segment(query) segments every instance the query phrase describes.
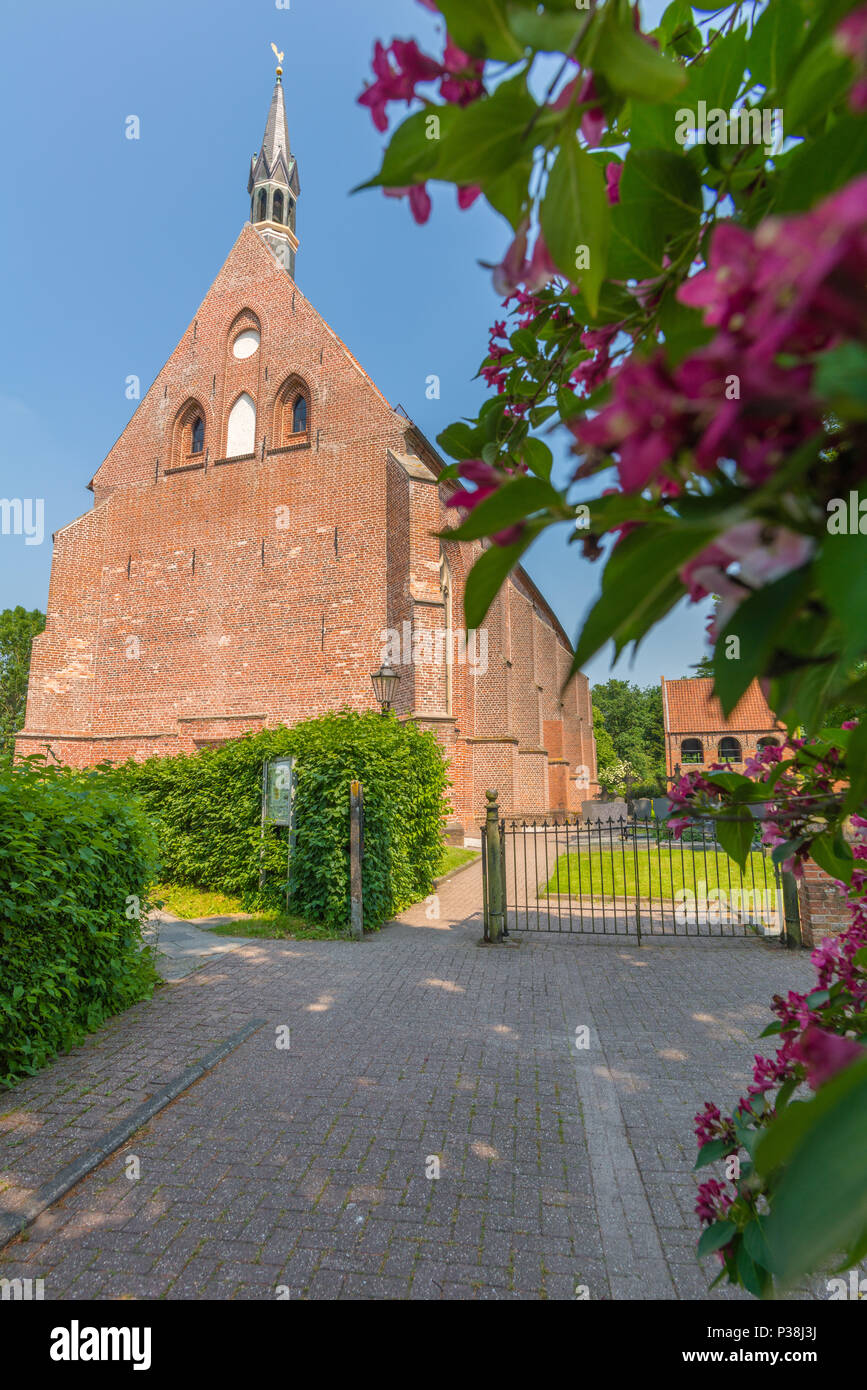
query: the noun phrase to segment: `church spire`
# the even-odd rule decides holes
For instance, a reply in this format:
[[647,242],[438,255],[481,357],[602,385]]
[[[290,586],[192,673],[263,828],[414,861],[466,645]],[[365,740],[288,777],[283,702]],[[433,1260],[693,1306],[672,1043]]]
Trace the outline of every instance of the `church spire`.
[[[277,66],[276,80],[261,149],[252,159],[248,187],[251,198],[251,220],[271,248],[277,260],[294,279],[295,259],[299,243],[295,232],[297,199],[300,189],[296,159],[291,155],[282,80],[283,67]],[[272,46],[280,64],[285,56]]]

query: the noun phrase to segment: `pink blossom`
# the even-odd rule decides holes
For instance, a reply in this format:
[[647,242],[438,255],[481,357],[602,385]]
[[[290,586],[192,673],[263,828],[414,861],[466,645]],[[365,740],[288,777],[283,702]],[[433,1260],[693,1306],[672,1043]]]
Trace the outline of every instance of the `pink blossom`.
[[724,221],[717,224],[712,237],[708,268],[687,280],[679,289],[676,296],[681,303],[705,310],[704,321],[710,325],[726,328],[734,318],[738,324],[749,303],[758,257],[751,233],[732,222]]
[[624,166],[620,163],[612,161],[607,165],[605,170],[606,184],[606,191],[609,203],[613,205],[620,202],[619,186]]
[[528,289],[532,292],[542,289],[558,272],[548,250],[544,237],[540,231],[537,237],[531,260],[525,274],[524,281]]
[[456,46],[452,39],[448,36],[443,58],[443,78],[440,88],[440,93],[446,102],[463,107],[483,96],[485,92],[482,76],[484,69],[484,60],[476,60]]
[[[553,110],[564,111],[574,102],[579,105],[596,102],[599,95],[595,85],[592,70],[584,73],[580,72],[565,86],[553,103]],[[599,105],[593,105],[581,115],[581,132],[588,144],[595,146],[599,144],[607,124],[604,111]]]
[[715,1179],[709,1179],[699,1186],[695,1210],[700,1220],[707,1225],[724,1218],[733,1200],[732,1196],[727,1193],[724,1185]]
[[[416,94],[415,89],[418,82],[431,80],[442,73],[442,66],[419,50],[416,42],[395,40],[388,51],[379,40],[375,43],[373,69],[376,81],[366,87],[357,102],[370,109],[376,128],[383,133],[388,128],[387,104],[392,101],[405,101],[409,106]],[[396,59],[397,67],[392,66],[391,55]]]
[[494,269],[493,280],[495,290],[502,296],[511,296],[523,282],[529,226],[529,219],[525,219],[519,226],[502,262]]
[[804,1032],[792,1051],[793,1056],[806,1067],[809,1084],[814,1091],[840,1071],[867,1055],[867,1051],[853,1040],[830,1032],[812,1024]]
[[458,186],[457,195],[458,206],[462,210],[467,210],[472,206],[481,194],[482,190],[480,186],[476,185]]
[[387,188],[383,190],[386,196],[399,199],[408,196],[410,207],[414,220],[420,225],[426,223],[430,216],[432,208],[432,202],[425,183],[408,187],[398,188]]
[[854,59],[867,57],[867,4],[848,14],[836,28],[834,42],[839,51]]

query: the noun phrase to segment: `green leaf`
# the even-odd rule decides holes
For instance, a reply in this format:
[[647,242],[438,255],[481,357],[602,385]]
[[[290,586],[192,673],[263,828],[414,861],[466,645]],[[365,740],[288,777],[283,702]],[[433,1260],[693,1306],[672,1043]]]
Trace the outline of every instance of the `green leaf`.
[[440,139],[429,138],[428,111],[420,111],[411,115],[394,131],[384,155],[380,172],[371,179],[357,187],[354,192],[373,187],[399,188],[423,182],[431,176],[438,161],[445,132],[455,123],[457,109],[444,105],[436,108],[436,115],[440,123]]
[[486,549],[474,565],[467,578],[464,601],[465,621],[468,630],[479,629],[499,591],[524,552],[535,537],[537,531],[529,524],[521,540],[509,546],[492,545]]
[[675,236],[684,237],[697,229],[701,208],[701,187],[698,176],[687,156],[656,149],[629,150],[620,184],[620,201],[611,211],[611,247],[607,273],[614,279],[650,278],[661,273],[663,257],[668,239]]
[[805,35],[805,19],[799,0],[771,0],[755,24],[747,46],[747,59],[752,77],[767,88],[777,90],[781,88]]
[[843,811],[848,814],[859,812],[863,815],[867,798],[867,718],[863,718],[852,732],[847,748],[846,763],[850,786],[844,802]]
[[508,221],[512,228],[516,230],[526,213],[528,198],[528,188],[532,171],[532,160],[530,156],[514,161],[505,171],[481,180],[483,193],[489,204]]
[[437,436],[437,442],[444,452],[454,459],[461,461],[473,458],[478,458],[480,453],[480,445],[477,433],[470,425],[464,422],[457,422],[450,425]]
[[[781,172],[780,184],[774,208],[775,213],[806,212],[822,199],[841,188],[867,169],[867,123],[862,116],[844,115],[827,130],[816,138],[803,142],[778,162]],[[823,361],[820,357],[819,368],[821,372]]]
[[811,1101],[791,1105],[771,1123],[757,1149],[756,1167],[765,1176],[782,1169],[765,1229],[772,1267],[788,1284],[819,1269],[820,1264],[861,1237],[867,1223],[867,1055],[824,1084]]
[[446,28],[457,46],[474,57],[485,57],[513,61],[523,56],[523,46],[512,31],[508,21],[506,0],[438,0],[438,7],[446,21]]
[[522,328],[515,331],[511,336],[510,342],[515,351],[528,358],[537,356],[538,346],[536,335],[528,328]]
[[730,1150],[731,1146],[728,1142],[722,1139],[716,1139],[702,1145],[694,1165],[694,1172],[720,1160]]
[[[862,654],[864,646],[864,634],[867,630],[867,534],[834,534],[827,532],[824,538],[821,552],[816,561],[815,568],[819,586],[830,611],[837,617],[848,639],[842,649],[842,656],[847,662],[854,661]],[[850,499],[847,495],[842,501],[847,521],[849,520]],[[863,522],[867,527],[867,504]],[[856,498],[855,517],[859,517]]]
[[[573,5],[571,12],[561,13],[546,12],[539,14],[534,7],[521,8],[511,3],[508,7],[508,21],[510,29],[522,46],[545,52],[565,53],[569,51],[576,35],[587,17],[587,12],[577,12]],[[580,53],[587,45],[586,38],[575,52]]]
[[[867,418],[867,349],[862,344],[850,341],[841,344],[822,355],[819,361],[815,378],[815,390],[830,401],[835,414],[860,419]],[[867,514],[863,520],[867,531]],[[863,127],[867,127],[867,122],[862,122]]]
[[755,820],[749,815],[744,818],[732,819],[719,819],[715,821],[715,829],[720,843],[728,856],[743,870],[747,864],[755,828]]
[[604,20],[593,48],[592,61],[594,70],[601,73],[614,91],[627,97],[654,102],[665,102],[677,94],[686,85],[687,77],[683,68],[658,52],[635,32],[631,10],[626,9],[623,24],[618,24],[614,17],[616,11],[610,6],[606,6]]
[[[789,619],[799,608],[810,588],[811,572],[810,567],[802,567],[759,589],[740,604],[717,640],[714,657],[715,692],[722,704],[724,713],[729,715],[754,678],[766,675],[781,632]],[[738,645],[729,647],[729,638],[736,638]],[[739,654],[730,658],[726,653],[731,649]]]
[[698,1258],[702,1258],[722,1248],[729,1243],[737,1233],[737,1227],[730,1221],[717,1221],[710,1225],[703,1233],[698,1243],[697,1252]]
[[[522,461],[526,463],[532,473],[537,477],[549,482],[553,461],[553,455],[549,447],[542,441],[535,438],[528,438],[523,443],[518,451]],[[558,502],[562,499],[557,494]]]
[[745,1239],[738,1247],[736,1266],[738,1274],[744,1287],[756,1297],[762,1297],[767,1283],[767,1277],[764,1271],[757,1266],[747,1249]]
[[434,177],[461,185],[485,182],[505,173],[514,163],[521,162],[527,151],[524,136],[536,110],[536,105],[526,88],[526,80],[522,74],[497,88],[493,95],[458,111],[457,118],[449,122],[450,128],[441,141]]
[[661,592],[669,588],[672,579],[685,562],[711,542],[714,532],[699,529],[681,531],[671,527],[647,524],[620,541],[607,562],[603,577],[603,593],[586,618],[579,637],[572,669],[576,670],[610,640],[614,640],[618,653],[626,640],[634,640],[635,623],[658,599]]
[[675,103],[664,104],[633,101],[630,106],[629,133],[630,147],[634,150],[647,147],[664,149],[674,153],[681,153],[681,148],[674,137],[677,127]]
[[528,518],[533,512],[561,505],[560,496],[549,483],[538,477],[520,477],[499,487],[495,492],[476,505],[458,528],[441,533],[453,539],[463,541],[480,539],[497,533]]
[[[570,281],[578,280],[592,315],[596,314],[599,301],[599,290],[606,273],[610,216],[603,172],[576,140],[571,138],[561,148],[550,175],[541,211],[541,226],[548,249],[555,264]],[[585,269],[577,269],[581,256],[581,247],[589,251],[589,266]]]
[[661,303],[658,316],[659,327],[664,337],[666,358],[670,366],[676,366],[686,357],[710,341],[714,334],[714,330],[706,326],[701,312],[679,302],[673,289],[665,295]]
[[810,849],[811,858],[832,877],[848,884],[851,880],[854,861],[851,850],[841,837],[836,837],[827,832],[816,837],[812,842]]
[[693,109],[697,116],[698,101],[705,100],[708,109],[720,108],[728,112],[733,106],[742,86],[747,60],[746,28],[741,27],[731,33],[714,41],[703,65],[693,64],[690,68],[689,82],[682,96],[684,106]]
[[810,49],[803,61],[799,62],[785,88],[780,104],[785,114],[786,136],[821,131],[829,111],[836,106],[844,106],[852,76],[852,66],[849,59],[841,56],[830,35],[820,43]]

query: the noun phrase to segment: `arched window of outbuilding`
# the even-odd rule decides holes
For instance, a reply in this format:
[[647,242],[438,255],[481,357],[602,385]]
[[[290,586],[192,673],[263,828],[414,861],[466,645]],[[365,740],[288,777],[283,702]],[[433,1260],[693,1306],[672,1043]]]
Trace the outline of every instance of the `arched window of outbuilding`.
[[681,741],[681,762],[684,764],[699,764],[703,762],[703,748],[701,740],[694,738],[688,738]]
[[738,739],[727,735],[720,740],[718,748],[718,761],[726,763],[740,763],[742,759],[742,752],[741,745]]
[[193,421],[191,433],[191,444],[190,451],[191,455],[196,455],[204,452],[205,426],[202,416],[197,416]]

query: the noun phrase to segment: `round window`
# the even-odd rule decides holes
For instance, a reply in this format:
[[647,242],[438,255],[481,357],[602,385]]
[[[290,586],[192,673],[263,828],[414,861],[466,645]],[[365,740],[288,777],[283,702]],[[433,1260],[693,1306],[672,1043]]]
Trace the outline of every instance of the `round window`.
[[240,359],[250,358],[258,350],[260,343],[260,333],[254,329],[248,329],[239,334],[232,346],[232,351],[235,358]]

